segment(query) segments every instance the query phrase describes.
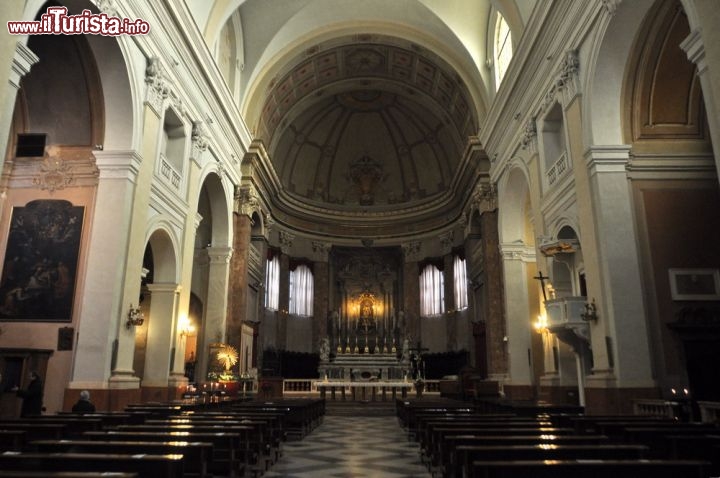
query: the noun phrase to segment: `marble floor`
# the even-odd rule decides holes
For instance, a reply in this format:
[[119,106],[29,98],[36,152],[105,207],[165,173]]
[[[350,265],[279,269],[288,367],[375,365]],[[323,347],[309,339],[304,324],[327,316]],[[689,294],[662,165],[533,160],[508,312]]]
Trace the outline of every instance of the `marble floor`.
[[283,446],[283,457],[262,477],[311,478],[431,478],[425,466],[421,464],[418,445],[414,442],[408,442],[406,434],[399,425],[396,417],[366,417],[330,416],[326,415],[322,424],[302,440],[285,442]]

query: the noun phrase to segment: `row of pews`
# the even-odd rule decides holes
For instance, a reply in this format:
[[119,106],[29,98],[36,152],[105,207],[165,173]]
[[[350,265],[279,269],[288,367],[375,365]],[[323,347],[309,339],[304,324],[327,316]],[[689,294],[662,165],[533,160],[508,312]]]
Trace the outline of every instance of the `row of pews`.
[[465,402],[398,401],[396,409],[399,421],[407,432],[408,438],[418,443],[422,460],[434,477],[497,478],[543,477],[564,478],[576,477],[649,478],[703,478],[720,476],[720,428],[716,424],[682,423],[670,419],[638,416],[585,416],[573,413],[541,414],[530,416],[511,413],[484,413]]
[[0,420],[0,476],[26,477],[39,476],[50,478],[65,477],[124,477],[129,476],[159,478],[206,477],[259,477],[281,457],[283,443],[289,439],[301,439],[321,423],[325,412],[325,401],[316,399],[281,399],[273,402],[239,401],[226,400],[221,405],[210,408],[203,404],[153,404],[131,405],[123,412],[108,412],[85,414],[62,413],[28,419]]

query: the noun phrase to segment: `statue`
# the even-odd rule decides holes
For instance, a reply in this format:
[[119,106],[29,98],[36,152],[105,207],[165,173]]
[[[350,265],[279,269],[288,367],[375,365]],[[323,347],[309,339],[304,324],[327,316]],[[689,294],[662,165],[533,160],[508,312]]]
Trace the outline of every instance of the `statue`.
[[410,359],[410,352],[409,339],[405,338],[403,342],[402,351],[402,356],[401,360],[404,362],[408,362]]
[[321,340],[320,347],[320,361],[323,362],[327,362],[329,361],[330,353],[330,348],[329,341],[327,337],[323,337]]

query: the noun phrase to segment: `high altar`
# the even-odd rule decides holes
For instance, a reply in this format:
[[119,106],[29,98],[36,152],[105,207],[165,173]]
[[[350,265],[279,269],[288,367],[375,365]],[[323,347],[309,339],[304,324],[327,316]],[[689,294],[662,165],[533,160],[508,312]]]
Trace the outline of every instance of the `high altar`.
[[398,305],[402,303],[400,293],[401,277],[401,252],[394,248],[334,248],[331,258],[333,279],[332,308],[329,315],[328,336],[323,339],[319,369],[320,377],[335,380],[367,381],[374,380],[398,380],[406,378],[409,367],[409,360],[404,313]]

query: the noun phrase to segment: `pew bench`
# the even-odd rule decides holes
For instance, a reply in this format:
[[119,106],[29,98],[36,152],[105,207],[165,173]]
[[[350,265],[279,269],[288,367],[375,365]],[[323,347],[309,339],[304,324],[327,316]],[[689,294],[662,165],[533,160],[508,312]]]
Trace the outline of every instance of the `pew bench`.
[[0,470],[0,478],[138,478],[138,473],[113,472],[63,472],[41,471],[28,471],[6,470]]
[[705,470],[708,462],[696,461],[640,460],[558,460],[538,461],[524,460],[522,461],[476,461],[472,463],[471,477],[480,478],[576,478],[580,477],[585,478],[706,478]]
[[460,463],[454,455],[459,446],[502,446],[525,445],[594,445],[609,444],[608,437],[600,435],[508,435],[501,436],[493,435],[467,434],[465,435],[446,435],[439,445],[439,450],[433,450],[433,462],[434,470],[442,470],[441,465],[452,463]]
[[183,478],[183,455],[117,454],[65,453],[5,452],[0,454],[0,469],[7,470],[48,472],[49,471],[63,471],[130,472],[137,473],[139,478]]
[[243,461],[244,465],[247,469],[253,469],[261,473],[268,469],[268,457],[271,451],[265,438],[264,423],[248,423],[241,425],[225,425],[218,423],[204,425],[163,424],[125,425],[114,428],[118,431],[134,432],[167,433],[171,432],[206,433],[224,432],[231,433],[238,433],[241,437],[238,451],[238,458]]
[[596,444],[592,445],[560,444],[536,444],[534,445],[498,445],[476,446],[461,445],[456,448],[451,456],[451,461],[443,470],[443,476],[449,478],[461,477],[466,478],[472,478],[472,462],[481,461],[522,460],[538,460],[597,459],[616,460],[637,459],[644,458],[648,451],[647,447],[639,445]]
[[11,430],[3,429],[0,424],[0,452],[5,451],[22,451],[26,442],[26,432],[22,430]]
[[207,442],[212,444],[212,456],[208,464],[208,470],[214,475],[228,475],[233,478],[244,476],[247,470],[240,453],[243,437],[237,433],[231,433],[169,432],[165,433],[153,432],[133,432],[109,430],[97,432],[88,432],[83,435],[91,440],[108,441],[142,441],[165,442],[179,441],[200,442]]
[[189,477],[207,478],[210,460],[212,459],[213,445],[208,442],[189,442],[183,441],[163,442],[141,441],[107,441],[85,440],[45,440],[32,442],[30,445],[39,453],[87,453],[122,454],[135,455],[142,454],[165,455],[183,455],[184,476]]
[[38,422],[13,420],[14,421],[4,421],[0,422],[0,429],[19,431],[25,432],[25,437],[26,441],[46,439],[63,439],[66,435],[65,431],[66,425],[61,423],[42,423]]

